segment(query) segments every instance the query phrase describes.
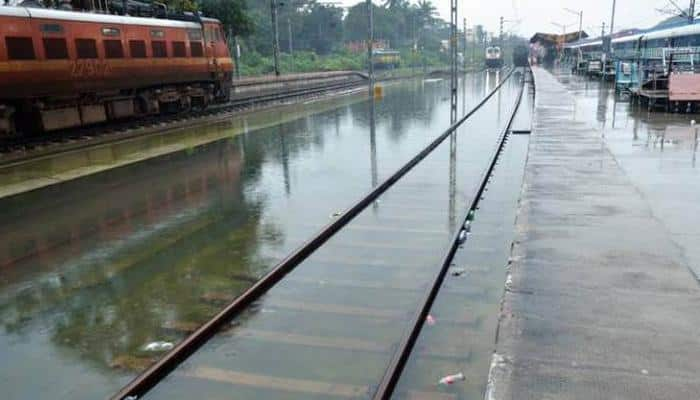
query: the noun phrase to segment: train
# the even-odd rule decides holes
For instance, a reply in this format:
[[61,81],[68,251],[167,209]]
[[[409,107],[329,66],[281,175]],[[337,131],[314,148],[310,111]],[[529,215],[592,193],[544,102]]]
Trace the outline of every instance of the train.
[[399,68],[401,61],[401,57],[399,51],[394,50],[382,49],[378,49],[373,51],[374,64],[376,68],[383,69],[381,68],[388,69]]
[[503,58],[501,48],[497,46],[491,46],[486,49],[485,56],[485,64],[487,68],[492,69],[497,69],[502,68],[503,64]]
[[[634,61],[649,67],[662,66],[669,61],[669,57],[675,50],[682,49],[687,53],[700,54],[700,24],[688,24],[686,25],[655,28],[645,31],[636,31],[620,34],[611,41],[612,59],[604,60],[604,44],[601,38],[592,39],[571,43],[565,46],[564,51],[565,58],[579,62],[583,65],[588,65],[597,70],[601,67],[602,62]],[[677,61],[688,58],[677,58]]]
[[230,97],[234,66],[220,21],[194,14],[182,19],[152,18],[16,6],[0,6],[0,136],[35,134],[88,125],[126,118],[186,110],[192,107],[205,107],[211,103],[227,101]]

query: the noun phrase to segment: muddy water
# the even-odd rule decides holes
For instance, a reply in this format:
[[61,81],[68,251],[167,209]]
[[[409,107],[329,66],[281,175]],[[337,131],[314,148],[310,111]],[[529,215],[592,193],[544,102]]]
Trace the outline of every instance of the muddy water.
[[[449,82],[423,79],[385,87],[385,96],[372,105],[357,96],[268,113],[255,130],[248,121],[225,123],[203,129],[201,135],[221,135],[217,140],[192,144],[201,132],[192,129],[182,141],[166,144],[183,150],[152,153],[114,169],[1,200],[0,237],[0,386],[6,399],[100,399],[115,391],[163,353],[148,350],[147,344],[160,341],[176,343],[332,218],[411,157],[449,125]],[[345,391],[371,387],[403,327],[401,323],[413,307],[424,277],[428,277],[475,185],[513,101],[518,82],[513,81],[461,130],[452,150],[446,144],[382,201],[359,218],[354,229],[308,263],[238,327],[201,352],[206,368],[186,379],[181,395],[207,392],[208,398],[225,397],[234,385],[242,397],[258,398],[263,393],[310,398],[308,391],[291,392],[268,386],[239,386],[234,379],[212,382],[216,369],[291,380],[291,386],[306,382],[341,382]],[[460,90],[460,110],[478,102],[496,82],[499,76],[484,73],[466,76]],[[115,159],[113,153],[99,157],[77,153],[75,161],[90,169]],[[469,364],[459,347],[449,347],[437,353]],[[455,338],[464,326],[479,330],[472,317],[456,318]],[[340,260],[358,269],[332,268],[328,260]],[[135,141],[120,159],[144,150]],[[387,264],[406,266],[389,272],[378,267]],[[171,393],[182,381],[153,395]],[[354,346],[342,345],[342,338],[354,338]],[[326,347],[308,346],[310,338]],[[386,284],[398,285],[400,290],[387,290]],[[485,334],[483,348],[493,337]],[[314,308],[313,304],[339,307]],[[494,259],[490,265],[503,265]]]

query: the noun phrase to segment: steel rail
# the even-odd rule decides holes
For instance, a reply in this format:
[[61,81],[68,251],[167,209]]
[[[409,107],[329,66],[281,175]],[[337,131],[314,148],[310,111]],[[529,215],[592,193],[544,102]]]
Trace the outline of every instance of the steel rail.
[[427,317],[438,294],[457,250],[461,243],[460,236],[466,235],[468,231],[467,227],[470,222],[470,216],[475,213],[487,186],[491,175],[505,146],[513,122],[521,103],[525,85],[523,83],[520,89],[511,115],[497,142],[497,148],[483,174],[479,185],[463,218],[462,228],[455,232],[449,247],[441,262],[441,267],[426,292],[424,298],[411,321],[410,328],[403,337],[374,395],[372,400],[386,400],[390,399],[399,380]]
[[138,399],[155,386],[172,371],[219,331],[222,326],[245,310],[252,303],[258,299],[319,248],[412,169],[433,151],[463,123],[481,108],[502,86],[513,74],[512,68],[496,87],[465,115],[451,126],[402,167],[348,209],[333,222],[324,227],[311,239],[307,241],[279,263],[270,271],[207,322],[177,345],[161,359],[138,376],[117,393],[110,398],[113,400]]

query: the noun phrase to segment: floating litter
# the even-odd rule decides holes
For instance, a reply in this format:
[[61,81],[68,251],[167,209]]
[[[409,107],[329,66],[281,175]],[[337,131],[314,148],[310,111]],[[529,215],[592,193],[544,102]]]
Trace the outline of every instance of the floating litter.
[[145,345],[143,349],[146,351],[153,352],[160,352],[167,351],[171,350],[174,346],[174,344],[170,342],[164,341],[155,341],[157,342],[152,342]]
[[464,374],[460,372],[461,373],[446,376],[440,379],[439,384],[446,385],[451,385],[458,381],[464,381],[466,378]]
[[342,215],[342,213],[340,212],[336,212],[332,214],[331,217],[332,218],[336,218]]
[[432,315],[428,315],[426,318],[426,322],[428,326],[434,326],[436,324],[436,320]]
[[467,272],[465,268],[456,268],[451,271],[452,276],[458,277],[463,276]]

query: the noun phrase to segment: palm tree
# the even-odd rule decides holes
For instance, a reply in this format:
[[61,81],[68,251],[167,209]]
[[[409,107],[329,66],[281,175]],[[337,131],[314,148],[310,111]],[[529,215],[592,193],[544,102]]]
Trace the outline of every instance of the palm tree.
[[392,9],[401,8],[405,8],[409,5],[407,0],[384,0],[383,6],[386,8]]
[[435,15],[437,14],[436,7],[433,5],[431,0],[418,0],[418,15],[422,22],[427,25],[432,25],[435,19]]

